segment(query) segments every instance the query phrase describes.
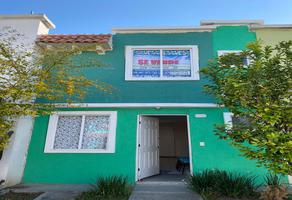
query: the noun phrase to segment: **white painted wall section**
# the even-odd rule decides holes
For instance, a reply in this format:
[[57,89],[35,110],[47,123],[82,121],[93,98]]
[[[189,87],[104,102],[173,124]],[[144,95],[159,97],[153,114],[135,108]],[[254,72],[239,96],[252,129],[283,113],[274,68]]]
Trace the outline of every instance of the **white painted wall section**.
[[14,133],[8,146],[5,150],[2,158],[0,162],[1,174],[1,179],[5,180],[5,186],[9,186],[17,184],[21,181],[25,165],[26,157],[27,152],[31,136],[33,125],[33,119],[30,117],[24,117],[17,120],[14,129]]
[[[0,161],[0,181],[5,180],[4,184],[0,185],[0,188],[10,186],[17,184],[21,182],[26,161],[26,157],[31,136],[32,132],[33,124],[33,119],[30,117],[23,117],[16,120],[14,128],[13,127],[14,132],[7,147],[5,149],[3,153],[2,159]],[[14,30],[23,36],[18,37],[13,45],[24,44],[29,51],[34,45],[34,43],[38,35],[44,34],[48,34],[49,30],[56,27],[45,15],[0,15],[0,30],[3,30],[3,28],[7,28],[10,30]],[[5,37],[9,37],[9,35],[1,38]]]

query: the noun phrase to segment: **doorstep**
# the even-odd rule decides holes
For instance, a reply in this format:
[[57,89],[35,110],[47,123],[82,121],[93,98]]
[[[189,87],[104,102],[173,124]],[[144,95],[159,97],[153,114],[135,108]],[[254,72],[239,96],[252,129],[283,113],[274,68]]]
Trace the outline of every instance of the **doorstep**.
[[202,198],[197,194],[191,191],[187,188],[187,184],[183,182],[145,182],[141,181],[136,184],[133,191],[131,196],[130,196],[129,200],[166,200],[164,199],[171,200],[202,200]]

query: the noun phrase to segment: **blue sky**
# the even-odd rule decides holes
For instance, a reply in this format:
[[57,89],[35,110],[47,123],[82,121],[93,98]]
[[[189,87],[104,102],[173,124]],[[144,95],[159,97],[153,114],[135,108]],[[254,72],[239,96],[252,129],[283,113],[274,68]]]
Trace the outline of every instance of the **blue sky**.
[[267,23],[281,23],[292,24],[292,0],[81,0],[0,0],[0,14],[28,14],[32,11],[35,13],[45,13],[55,24],[58,27],[50,32],[55,34],[78,33],[110,33],[112,28],[121,27],[148,27],[171,26],[198,26],[201,19],[263,19]]

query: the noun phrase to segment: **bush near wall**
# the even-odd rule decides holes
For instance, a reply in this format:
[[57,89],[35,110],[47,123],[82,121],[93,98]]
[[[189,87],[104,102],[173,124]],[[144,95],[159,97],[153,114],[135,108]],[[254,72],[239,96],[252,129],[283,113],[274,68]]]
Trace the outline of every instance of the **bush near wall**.
[[98,178],[96,184],[92,185],[92,188],[88,191],[82,193],[76,200],[93,200],[91,199],[100,200],[128,200],[131,194],[132,188],[132,187],[128,182],[127,177],[121,176],[110,176],[108,177],[104,177]]
[[243,198],[254,199],[258,199],[259,195],[257,191],[259,187],[255,181],[256,177],[254,176],[243,175],[241,174],[218,170],[206,170],[201,172],[197,173],[190,177],[189,182],[189,187],[194,191],[200,194],[204,200],[209,200],[218,199],[224,197],[224,199],[229,198],[234,198],[239,199]]
[[258,199],[267,200],[282,200],[291,198],[287,192],[287,183],[284,182],[282,177],[274,174],[267,174],[265,178],[265,184],[257,184],[257,177],[252,175],[243,174],[225,171],[223,170],[204,170],[204,171],[196,173],[190,177],[188,184],[190,189],[196,192],[201,195],[204,200],[214,200],[221,199],[219,200],[235,199],[254,200]]

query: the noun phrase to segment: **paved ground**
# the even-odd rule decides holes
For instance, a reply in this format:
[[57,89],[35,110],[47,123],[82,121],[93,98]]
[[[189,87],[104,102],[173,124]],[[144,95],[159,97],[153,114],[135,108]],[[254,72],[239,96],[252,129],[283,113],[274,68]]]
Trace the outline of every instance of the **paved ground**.
[[144,182],[136,184],[136,185],[132,194],[129,200],[201,200],[200,196],[194,193],[189,190],[184,182],[160,182],[156,181],[158,182]]
[[76,185],[56,184],[28,184],[24,185],[18,185],[8,189],[11,191],[21,193],[33,193],[44,192],[40,196],[33,200],[74,200],[76,196],[82,192],[87,190],[89,187],[89,185]]
[[[188,190],[185,180],[185,177],[176,175],[168,176],[161,175],[159,176],[151,177],[141,182],[137,183],[131,196],[129,200],[201,200],[201,198],[196,194]],[[91,186],[87,185],[76,185],[54,184],[28,184],[24,185],[18,185],[7,189],[7,191],[22,193],[35,193],[44,192],[39,196],[34,200],[74,200],[75,197],[82,192],[87,190]]]

